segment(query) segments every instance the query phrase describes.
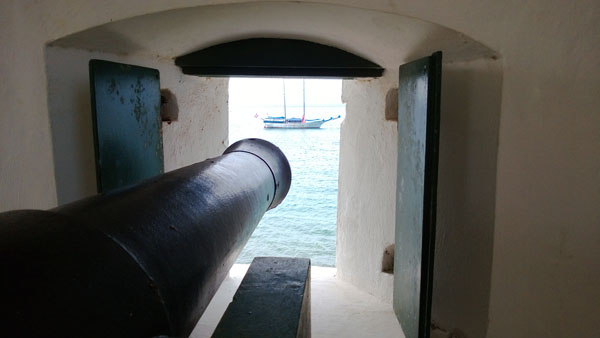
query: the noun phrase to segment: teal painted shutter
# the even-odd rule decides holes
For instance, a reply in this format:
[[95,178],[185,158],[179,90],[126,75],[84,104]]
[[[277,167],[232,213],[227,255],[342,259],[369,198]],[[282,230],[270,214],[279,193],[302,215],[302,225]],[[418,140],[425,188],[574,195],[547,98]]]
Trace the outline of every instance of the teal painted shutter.
[[160,108],[160,83],[158,70],[154,69],[92,59],[89,64],[95,149],[98,192],[108,192],[115,189],[136,183],[164,172]]
[[439,130],[441,78],[441,51],[430,56],[401,66],[399,70],[398,109],[398,164],[396,212],[393,306],[406,338],[428,338],[431,318],[431,295],[432,291],[436,209]]

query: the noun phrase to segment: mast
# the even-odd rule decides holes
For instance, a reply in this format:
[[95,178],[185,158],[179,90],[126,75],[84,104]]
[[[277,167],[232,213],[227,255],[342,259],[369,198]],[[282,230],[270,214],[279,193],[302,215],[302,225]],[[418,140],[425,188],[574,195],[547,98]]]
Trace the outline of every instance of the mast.
[[305,80],[303,77],[303,113],[301,123],[305,122]]
[[285,86],[285,79],[282,79],[283,83],[283,94],[284,112],[284,123],[287,122],[286,104]]

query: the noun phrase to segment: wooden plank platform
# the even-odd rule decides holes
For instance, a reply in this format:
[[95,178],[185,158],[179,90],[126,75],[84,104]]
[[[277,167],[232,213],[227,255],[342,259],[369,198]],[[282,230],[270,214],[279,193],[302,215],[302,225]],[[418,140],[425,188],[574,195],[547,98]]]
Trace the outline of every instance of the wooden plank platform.
[[299,258],[257,257],[253,261],[240,286],[213,334],[211,338],[310,338],[311,334],[310,303],[310,259]]

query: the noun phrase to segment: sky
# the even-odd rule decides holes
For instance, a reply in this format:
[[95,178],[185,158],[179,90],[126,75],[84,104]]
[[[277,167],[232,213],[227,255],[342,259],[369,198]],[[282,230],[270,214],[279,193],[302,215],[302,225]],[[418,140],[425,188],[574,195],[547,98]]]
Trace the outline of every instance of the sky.
[[[285,83],[285,91],[286,103],[288,107],[302,107],[302,79],[290,78],[285,79],[277,78],[231,78],[229,82],[229,104],[232,109],[239,109],[245,107],[268,106],[283,107],[283,99],[284,81]],[[305,98],[306,106],[339,106],[344,104],[341,102],[342,80],[336,79],[305,79]]]

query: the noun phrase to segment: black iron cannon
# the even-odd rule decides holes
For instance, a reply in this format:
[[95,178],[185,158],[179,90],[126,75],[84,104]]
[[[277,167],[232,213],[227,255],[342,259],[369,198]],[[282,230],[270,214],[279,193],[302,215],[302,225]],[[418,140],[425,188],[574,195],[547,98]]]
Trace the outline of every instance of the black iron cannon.
[[85,199],[47,211],[35,210],[8,211],[0,215],[0,336],[19,337],[122,337],[185,336],[189,335],[264,213],[282,202],[290,187],[291,171],[286,158],[277,147],[263,140],[249,139],[232,144],[221,156],[164,174],[135,186]]

